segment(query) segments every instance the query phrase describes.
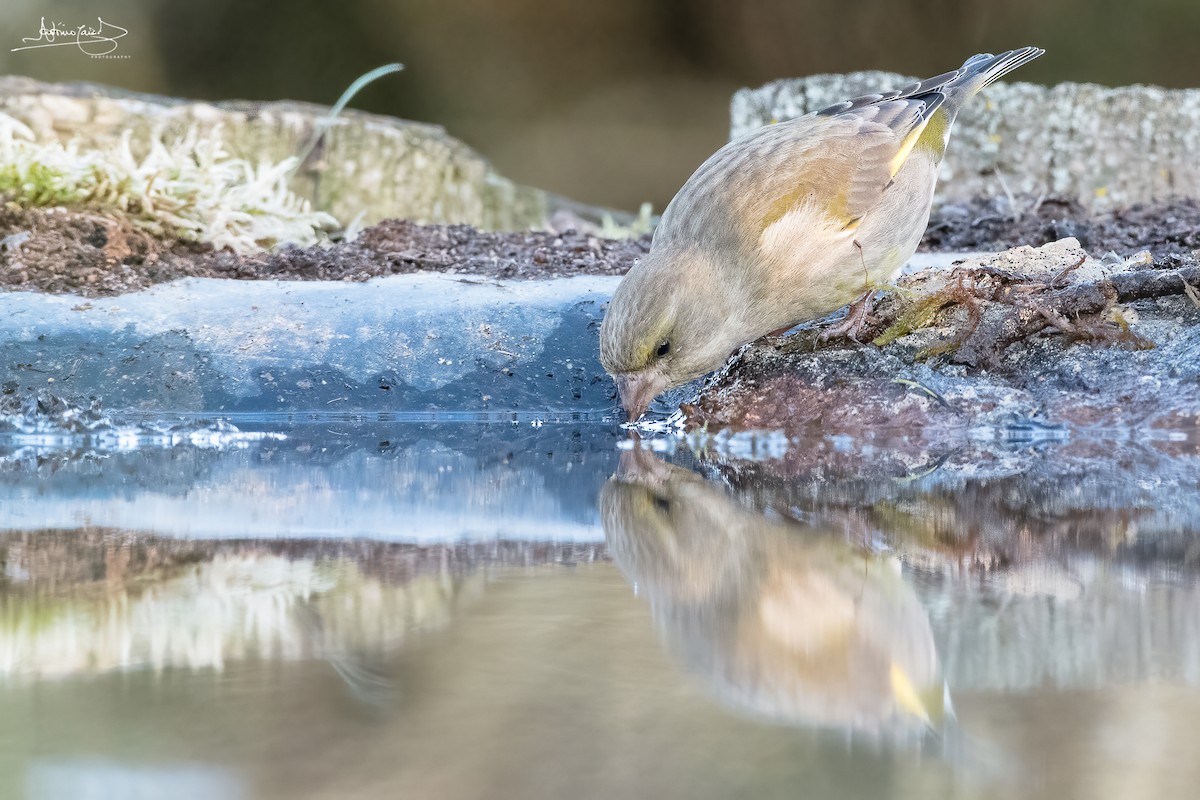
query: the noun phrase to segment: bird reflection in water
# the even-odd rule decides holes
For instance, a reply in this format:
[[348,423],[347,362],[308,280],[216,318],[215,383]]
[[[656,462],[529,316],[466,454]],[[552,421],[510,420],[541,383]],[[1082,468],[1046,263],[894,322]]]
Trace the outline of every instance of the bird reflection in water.
[[914,592],[902,579],[897,559],[857,548],[835,534],[754,512],[696,474],[663,461],[644,449],[624,452],[619,472],[605,484],[600,503],[605,533],[612,556],[641,596],[646,598],[667,648],[708,683],[717,696],[729,706],[783,723],[877,734],[920,734],[941,729],[950,711],[929,621]]

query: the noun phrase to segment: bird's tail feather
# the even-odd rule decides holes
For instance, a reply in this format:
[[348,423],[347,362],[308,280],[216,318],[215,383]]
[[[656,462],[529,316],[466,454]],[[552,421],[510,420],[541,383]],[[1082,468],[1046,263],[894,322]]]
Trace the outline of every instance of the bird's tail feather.
[[978,92],[998,79],[1044,54],[1044,50],[1038,47],[1028,46],[996,55],[988,54],[975,55],[965,62],[947,88],[948,99],[960,105]]

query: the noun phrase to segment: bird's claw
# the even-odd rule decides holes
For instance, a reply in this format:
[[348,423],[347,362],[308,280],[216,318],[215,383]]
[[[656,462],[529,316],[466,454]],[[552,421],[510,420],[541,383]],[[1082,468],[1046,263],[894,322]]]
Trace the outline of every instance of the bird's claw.
[[868,291],[862,295],[851,304],[845,317],[838,322],[825,328],[820,335],[820,341],[825,342],[840,338],[846,338],[857,344],[861,344],[859,337],[864,333],[870,320],[870,312],[873,306],[872,300],[874,292]]

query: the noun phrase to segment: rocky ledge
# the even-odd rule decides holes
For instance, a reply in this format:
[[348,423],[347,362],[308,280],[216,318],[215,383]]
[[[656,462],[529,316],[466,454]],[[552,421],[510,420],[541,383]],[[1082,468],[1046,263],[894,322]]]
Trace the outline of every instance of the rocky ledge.
[[[0,285],[15,291],[0,294],[0,384],[8,394],[50,389],[78,401],[97,396],[107,408],[149,412],[376,411],[613,411],[615,397],[596,356],[596,334],[605,303],[623,272],[647,249],[648,239],[613,240],[572,232],[485,233],[466,226],[424,226],[394,220],[369,228],[353,241],[247,255],[158,239],[95,212],[8,209],[0,214]],[[897,290],[882,297],[858,342],[823,342],[815,328],[748,347],[685,408],[693,426],[782,429],[963,431],[980,425],[1029,424],[1187,429],[1200,409],[1198,267],[1191,249],[1200,226],[1200,208],[1191,200],[1095,216],[1073,204],[1043,203],[1035,213],[1010,214],[1001,201],[977,201],[938,208],[928,232],[916,265],[937,265],[904,277]],[[946,267],[955,257],[944,252],[1012,246],[1019,247]],[[669,413],[685,395],[656,408]]]
[[[300,412],[562,412],[615,418],[615,394],[597,359],[596,332],[615,282],[648,247],[649,237],[617,241],[564,229],[588,225],[556,199],[503,180],[482,158],[434,127],[346,112],[324,133],[313,156],[271,180],[280,195],[265,207],[319,213],[307,247],[275,245],[290,238],[272,230],[237,234],[240,249],[222,249],[221,238],[173,239],[145,197],[137,220],[84,202],[52,181],[11,181],[23,203],[0,206],[0,301],[0,386],[6,396],[34,397],[47,389],[79,405],[152,414]],[[654,409],[669,414],[681,403],[691,427],[963,437],[981,428],[1136,428],[1169,436],[1195,429],[1200,408],[1200,185],[1194,159],[1200,92],[1009,84],[994,86],[964,113],[951,148],[923,250],[897,290],[882,293],[858,341],[823,341],[817,326],[746,347],[693,398],[677,392]],[[324,125],[323,109],[295,104],[196,104],[81,85],[54,86],[0,78],[0,120],[21,163],[123,147],[141,175],[158,145],[179,139],[193,162],[210,140],[247,163],[289,164]],[[904,79],[873,74],[814,77],[740,93],[734,100],[733,134]],[[391,216],[474,225],[425,225],[392,219],[360,230],[358,225]],[[497,234],[478,230],[528,227],[546,230]],[[947,266],[965,251],[991,253]],[[74,208],[30,208],[62,201]]]
[[955,264],[951,269],[924,270],[906,276],[875,307],[858,341],[825,342],[816,326],[747,346],[703,391],[697,403],[684,407],[690,425],[846,433],[907,431],[920,436],[968,435],[976,427],[1137,428],[1166,434],[1200,428],[1200,266],[1194,258],[1172,255],[1155,259],[1147,252],[1128,259],[1092,257],[1072,238],[1034,249],[1027,246]]

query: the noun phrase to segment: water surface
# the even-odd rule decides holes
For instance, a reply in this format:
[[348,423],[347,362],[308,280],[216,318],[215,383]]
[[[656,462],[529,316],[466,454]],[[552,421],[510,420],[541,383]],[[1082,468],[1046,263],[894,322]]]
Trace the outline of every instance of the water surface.
[[990,440],[943,453],[906,441],[735,442],[713,450],[631,447],[620,430],[592,421],[430,422],[327,419],[249,424],[286,435],[218,446],[0,446],[0,797],[729,797],[1191,797],[1199,777],[1193,721],[1200,712],[1200,596],[1196,581],[1200,452],[1191,433],[1157,440]]

